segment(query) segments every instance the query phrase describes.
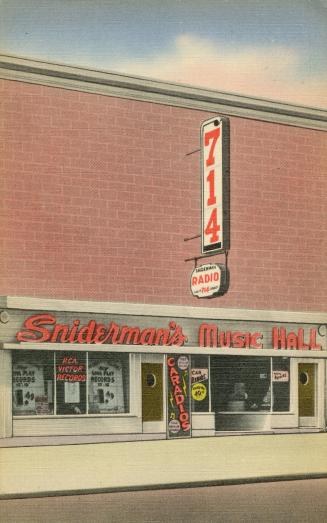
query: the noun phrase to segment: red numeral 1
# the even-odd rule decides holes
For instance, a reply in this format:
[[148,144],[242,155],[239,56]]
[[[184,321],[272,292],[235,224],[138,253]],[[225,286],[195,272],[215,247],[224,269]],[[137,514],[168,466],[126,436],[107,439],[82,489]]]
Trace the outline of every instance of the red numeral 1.
[[204,232],[205,232],[206,235],[211,235],[210,242],[210,243],[214,243],[218,241],[219,239],[218,231],[220,231],[220,225],[217,224],[217,208],[216,208],[214,209],[213,209],[209,220]]
[[211,170],[208,175],[207,178],[208,183],[209,181],[209,197],[207,201],[207,204],[208,206],[216,204],[216,200],[214,182],[215,173],[214,170]]

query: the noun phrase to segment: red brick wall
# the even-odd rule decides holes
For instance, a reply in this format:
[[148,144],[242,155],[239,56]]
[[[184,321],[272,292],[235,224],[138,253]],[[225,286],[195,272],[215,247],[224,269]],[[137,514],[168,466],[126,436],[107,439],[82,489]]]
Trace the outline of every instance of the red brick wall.
[[1,149],[0,251],[1,255],[0,294],[75,299],[177,304],[214,307],[262,308],[288,310],[325,310],[327,297],[326,256],[327,133],[231,117],[231,249],[229,259],[231,282],[228,295],[211,300],[199,300],[192,297],[189,288],[189,278],[194,264],[183,259],[199,254],[199,240],[184,243],[183,238],[200,233],[200,211],[199,154],[185,155],[199,147],[199,124],[212,115],[204,112],[2,80],[1,85]]

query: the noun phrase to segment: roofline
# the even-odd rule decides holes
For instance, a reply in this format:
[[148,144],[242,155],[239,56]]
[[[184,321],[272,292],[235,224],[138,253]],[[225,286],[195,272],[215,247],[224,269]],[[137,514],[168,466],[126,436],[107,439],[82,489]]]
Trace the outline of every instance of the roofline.
[[327,130],[327,110],[301,106],[270,100],[200,88],[181,84],[160,81],[152,79],[75,66],[53,63],[27,58],[8,55],[0,55],[0,78],[5,79],[97,94],[194,109],[204,111],[214,112],[222,115],[239,117],[319,130]]

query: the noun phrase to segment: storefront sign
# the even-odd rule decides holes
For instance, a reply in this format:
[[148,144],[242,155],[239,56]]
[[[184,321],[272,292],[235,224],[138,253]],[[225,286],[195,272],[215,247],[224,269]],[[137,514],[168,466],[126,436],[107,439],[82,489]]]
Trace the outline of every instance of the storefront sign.
[[[202,323],[199,329],[199,346],[204,347],[237,348],[256,349],[264,349],[264,336],[263,332],[220,330],[217,325]],[[271,341],[273,350],[287,349],[296,350],[322,350],[322,345],[316,342],[317,329],[310,329],[310,333],[305,341],[304,329],[300,328],[296,331],[287,332],[285,328],[273,327]]]
[[220,252],[229,248],[229,122],[227,118],[222,118],[216,117],[204,122],[201,126],[200,136],[201,150],[201,176],[202,198],[202,225],[201,229],[202,249],[203,254],[216,252]]
[[[23,343],[16,348],[24,348],[27,342],[30,350],[43,343],[68,344],[80,345],[83,351],[83,344],[123,346],[166,347],[190,347],[221,349],[252,349],[256,350],[265,349],[275,350],[320,351],[325,349],[325,341],[323,336],[319,333],[317,325],[309,324],[300,327],[296,324],[275,324],[271,322],[240,321],[226,320],[208,322],[198,319],[182,318],[174,319],[134,317],[113,317],[103,315],[89,318],[84,313],[78,320],[75,315],[62,315],[57,318],[57,313],[38,313],[28,317],[24,320],[21,313],[17,313],[17,319],[13,324],[7,323],[5,327],[9,331],[5,340],[10,342],[14,340]],[[198,272],[197,278],[207,274],[206,270],[202,273]],[[17,325],[24,324],[17,332]]]
[[287,332],[286,328],[280,327],[282,328],[273,327],[272,332],[272,341],[273,349],[284,349],[307,350],[322,350],[322,345],[317,343],[316,339],[317,335],[317,329],[310,329],[310,333],[305,340],[305,334],[303,328],[299,328],[296,332]]
[[168,328],[156,328],[152,327],[142,329],[138,327],[121,326],[112,321],[107,325],[98,323],[94,320],[89,321],[87,325],[81,325],[80,320],[74,320],[72,325],[57,323],[56,317],[51,314],[39,314],[27,318],[24,323],[25,330],[19,331],[16,336],[17,341],[22,342],[34,342],[38,343],[43,342],[58,343],[103,344],[107,343],[118,344],[182,346],[187,339],[182,332],[182,328],[173,321],[169,322]]
[[227,270],[226,266],[221,264],[209,263],[195,268],[191,275],[191,291],[193,295],[199,298],[212,298],[216,296],[224,294],[226,292],[228,284],[227,279]]
[[213,324],[204,324],[206,323],[200,325],[199,332],[199,345],[202,347],[210,347],[208,346],[226,348],[248,348],[259,349],[263,347],[262,342],[263,336],[263,332],[235,331],[224,331],[219,329],[217,325]]
[[167,390],[168,394],[167,407],[167,428],[168,438],[183,438],[191,436],[190,392],[190,357],[185,355],[178,356],[174,355],[167,355]]

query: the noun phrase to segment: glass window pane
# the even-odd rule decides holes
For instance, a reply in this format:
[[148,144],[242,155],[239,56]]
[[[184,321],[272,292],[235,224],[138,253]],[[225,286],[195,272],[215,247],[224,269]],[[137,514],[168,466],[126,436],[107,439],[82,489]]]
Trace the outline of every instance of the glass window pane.
[[63,415],[77,415],[86,413],[86,353],[80,352],[58,352],[56,355],[56,414]]
[[124,413],[129,412],[129,358],[128,354],[116,353],[118,354],[106,353],[89,353],[88,368],[88,388],[89,414],[104,413]]
[[12,381],[13,399],[13,415],[48,415],[53,414],[54,398],[54,390],[53,386],[54,380],[54,353],[41,351],[27,351],[21,352],[17,351],[13,351],[13,363],[12,367],[13,371]]
[[208,356],[203,356],[192,356],[191,381],[191,390],[192,412],[209,412],[209,361]]
[[212,397],[213,407],[215,411],[225,411],[234,412],[249,411],[253,412],[264,411],[270,411],[271,404],[270,373],[270,358],[244,357],[238,357],[224,356],[222,357],[211,358],[211,375]]
[[273,412],[285,412],[289,411],[290,407],[290,359],[286,357],[277,357],[273,359],[273,368],[272,372],[273,392]]

